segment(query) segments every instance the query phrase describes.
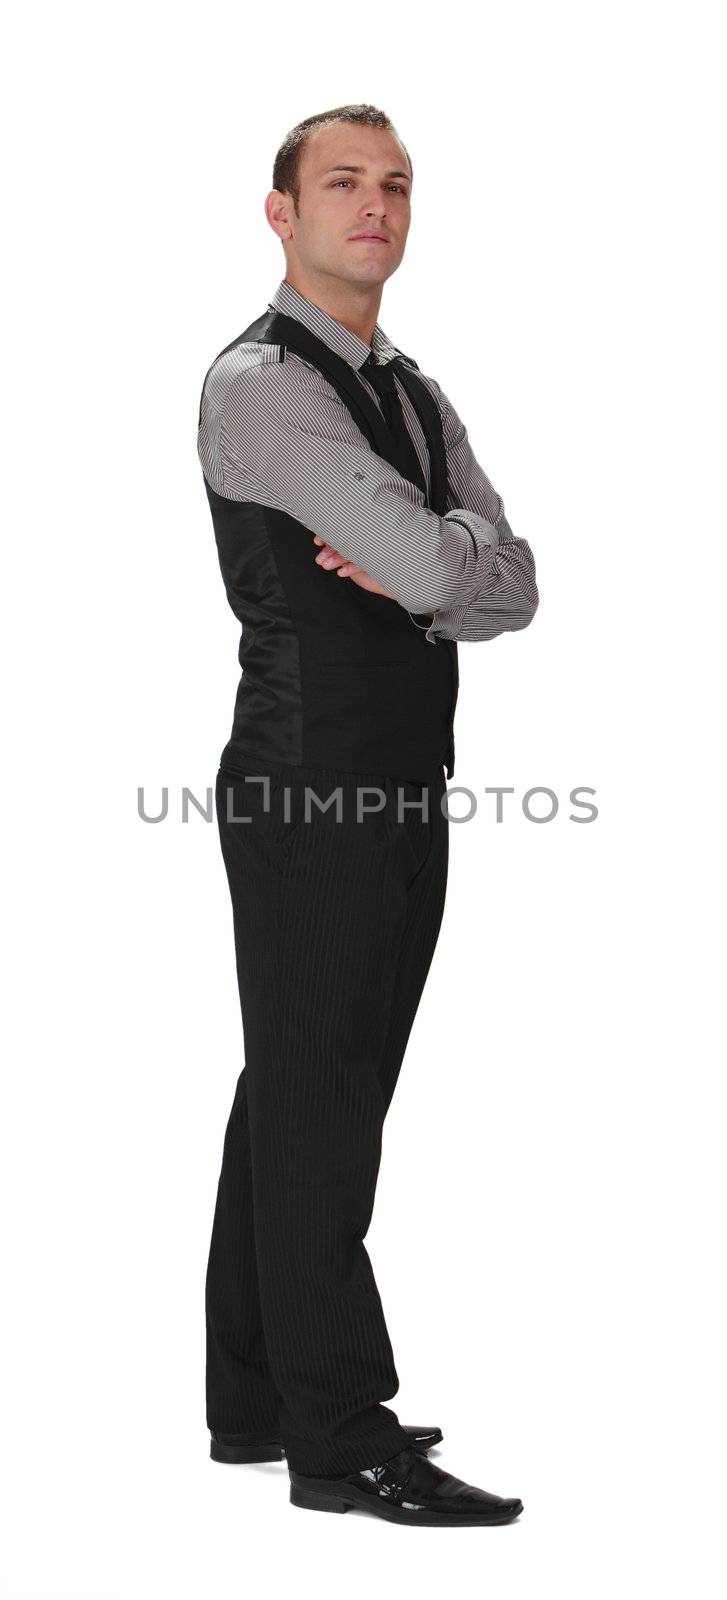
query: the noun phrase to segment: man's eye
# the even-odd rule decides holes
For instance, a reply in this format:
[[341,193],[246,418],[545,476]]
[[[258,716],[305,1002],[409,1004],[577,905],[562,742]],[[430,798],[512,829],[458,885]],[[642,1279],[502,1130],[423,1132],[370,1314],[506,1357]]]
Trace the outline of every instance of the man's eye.
[[[393,183],[386,186],[390,188],[396,189],[405,196],[406,192],[401,185]],[[350,183],[352,180],[335,180],[333,186],[335,187],[343,183]]]

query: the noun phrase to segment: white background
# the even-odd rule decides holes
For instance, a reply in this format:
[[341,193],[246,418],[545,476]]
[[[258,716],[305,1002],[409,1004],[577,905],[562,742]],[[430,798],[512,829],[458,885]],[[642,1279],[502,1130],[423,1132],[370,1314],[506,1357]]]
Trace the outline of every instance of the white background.
[[[724,608],[723,129],[716,7],[632,4],[309,8],[297,16],[226,5],[34,6],[13,21],[4,71],[6,222],[3,623],[6,976],[2,1157],[2,1600],[195,1600],[287,1589],[306,1596],[485,1593],[503,1600],[724,1593],[725,1412],[721,944],[724,899],[721,659]],[[441,936],[387,1124],[374,1219],[367,1238],[402,1382],[394,1406],[402,1420],[443,1426],[437,1463],[484,1488],[524,1499],[520,1521],[501,1529],[403,1530],[362,1514],[325,1518],[290,1507],[285,1465],[230,1469],[210,1463],[204,1411],[204,1275],[224,1127],[243,1056],[230,907],[215,825],[179,819],[182,784],[203,796],[232,723],[239,629],[225,599],[196,446],[198,396],[209,363],[264,307],[285,271],[282,249],[263,216],[277,146],[301,117],[356,100],[391,114],[414,162],[413,221],[405,260],[383,295],[380,324],[451,395],[513,527],[533,548],[542,603],[528,631],[461,648],[456,783],[478,796],[476,819],[452,828],[449,890]],[[522,794],[536,784],[558,794],[558,816],[541,826],[522,815]],[[137,818],[137,785],[155,802],[167,784],[171,814],[155,827]],[[576,823],[569,792],[595,789],[596,822]],[[487,785],[512,786],[500,826]]]

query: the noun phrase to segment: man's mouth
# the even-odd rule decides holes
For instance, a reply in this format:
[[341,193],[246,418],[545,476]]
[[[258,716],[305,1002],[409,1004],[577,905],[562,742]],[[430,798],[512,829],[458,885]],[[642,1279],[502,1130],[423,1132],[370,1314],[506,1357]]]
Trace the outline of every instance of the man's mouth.
[[388,238],[382,234],[375,232],[368,232],[353,236],[350,236],[350,242],[370,242],[389,243]]

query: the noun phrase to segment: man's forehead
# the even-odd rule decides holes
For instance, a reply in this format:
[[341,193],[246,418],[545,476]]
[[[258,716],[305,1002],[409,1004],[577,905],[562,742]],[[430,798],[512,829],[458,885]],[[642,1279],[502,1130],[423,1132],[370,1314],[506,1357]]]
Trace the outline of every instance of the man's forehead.
[[316,130],[308,142],[307,152],[310,170],[318,174],[338,166],[365,167],[375,162],[391,158],[391,167],[408,176],[409,166],[403,148],[395,137],[386,130],[367,130],[378,136],[375,144],[356,138],[349,129],[327,128]]

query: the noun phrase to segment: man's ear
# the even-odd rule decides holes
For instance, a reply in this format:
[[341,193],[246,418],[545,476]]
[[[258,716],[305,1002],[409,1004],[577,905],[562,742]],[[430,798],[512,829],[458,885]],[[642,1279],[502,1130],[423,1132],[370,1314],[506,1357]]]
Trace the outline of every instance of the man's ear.
[[290,226],[288,221],[289,197],[282,192],[272,189],[265,198],[264,207],[265,214],[269,225],[278,236],[285,250],[286,239],[290,237]]

